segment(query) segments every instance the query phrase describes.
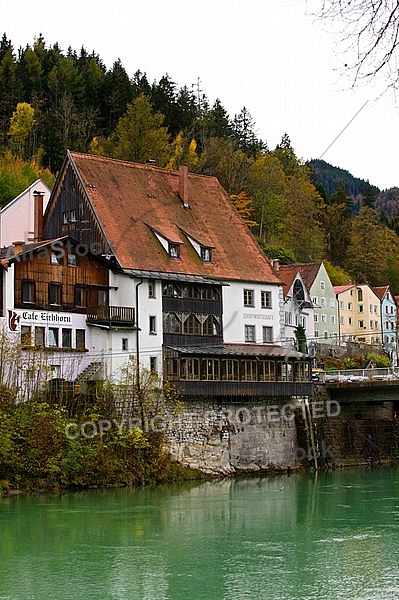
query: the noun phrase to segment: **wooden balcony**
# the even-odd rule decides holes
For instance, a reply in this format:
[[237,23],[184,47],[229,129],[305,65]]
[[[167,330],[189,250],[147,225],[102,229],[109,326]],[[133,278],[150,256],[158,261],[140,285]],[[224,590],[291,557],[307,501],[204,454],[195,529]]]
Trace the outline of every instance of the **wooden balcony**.
[[111,327],[121,327],[134,329],[136,328],[135,315],[135,309],[131,307],[113,306],[96,306],[87,308],[87,314],[86,319],[89,324],[107,325]]

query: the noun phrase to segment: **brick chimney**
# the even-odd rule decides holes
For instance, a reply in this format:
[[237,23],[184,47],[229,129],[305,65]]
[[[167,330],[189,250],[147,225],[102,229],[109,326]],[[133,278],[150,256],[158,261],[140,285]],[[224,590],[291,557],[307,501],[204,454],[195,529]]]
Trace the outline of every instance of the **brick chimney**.
[[179,165],[179,195],[184,207],[189,209],[188,186],[188,167],[185,165]]
[[33,193],[34,199],[34,242],[38,242],[43,240],[44,234],[43,208],[44,202],[44,192],[39,191],[35,190]]

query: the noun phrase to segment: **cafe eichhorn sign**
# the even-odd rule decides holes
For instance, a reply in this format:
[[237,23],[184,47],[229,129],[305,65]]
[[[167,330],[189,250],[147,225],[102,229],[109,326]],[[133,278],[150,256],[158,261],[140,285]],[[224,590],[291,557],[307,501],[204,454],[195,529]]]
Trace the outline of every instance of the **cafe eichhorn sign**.
[[17,332],[21,330],[21,325],[35,325],[39,326],[52,325],[54,326],[59,325],[72,325],[72,316],[56,312],[48,311],[33,311],[23,310],[7,309],[7,328],[9,332]]

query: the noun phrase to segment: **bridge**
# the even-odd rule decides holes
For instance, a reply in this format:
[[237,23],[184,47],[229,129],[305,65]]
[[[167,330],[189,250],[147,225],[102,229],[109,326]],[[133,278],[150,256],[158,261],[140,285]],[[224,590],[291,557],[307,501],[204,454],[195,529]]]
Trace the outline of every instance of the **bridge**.
[[325,373],[320,382],[329,392],[331,398],[338,401],[345,402],[399,402],[399,367],[390,367],[388,368],[375,368],[361,369],[341,370],[333,372]]

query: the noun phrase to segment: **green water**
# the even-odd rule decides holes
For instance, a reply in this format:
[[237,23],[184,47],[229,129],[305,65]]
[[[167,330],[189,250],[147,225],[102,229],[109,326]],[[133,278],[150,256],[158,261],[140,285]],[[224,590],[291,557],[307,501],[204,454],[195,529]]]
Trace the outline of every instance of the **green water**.
[[171,485],[134,490],[110,490],[73,493],[59,496],[9,497],[0,499],[0,600],[74,600],[135,599],[156,600],[269,599],[306,600],[311,599],[394,600],[399,598],[399,469],[344,471],[320,474],[259,477],[182,485]]

